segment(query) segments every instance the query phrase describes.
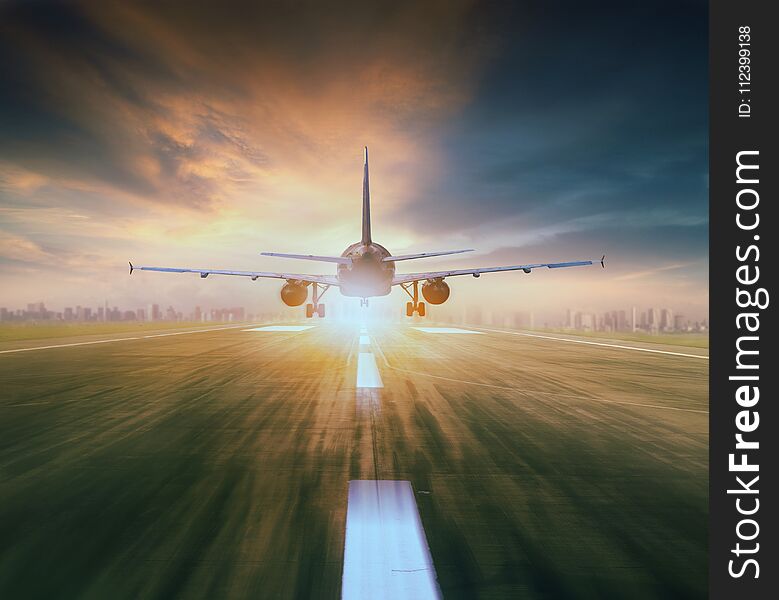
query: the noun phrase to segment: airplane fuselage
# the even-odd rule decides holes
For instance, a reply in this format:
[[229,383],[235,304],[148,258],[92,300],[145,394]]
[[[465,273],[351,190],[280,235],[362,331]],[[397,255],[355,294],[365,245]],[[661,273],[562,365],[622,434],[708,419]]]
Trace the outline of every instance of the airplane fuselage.
[[339,264],[337,268],[337,277],[339,281],[341,293],[345,296],[366,298],[371,297],[388,295],[391,291],[392,283],[395,272],[395,262],[383,262],[384,258],[391,256],[390,252],[382,246],[373,242],[366,243],[358,242],[347,247],[341,256],[351,258],[351,264]]

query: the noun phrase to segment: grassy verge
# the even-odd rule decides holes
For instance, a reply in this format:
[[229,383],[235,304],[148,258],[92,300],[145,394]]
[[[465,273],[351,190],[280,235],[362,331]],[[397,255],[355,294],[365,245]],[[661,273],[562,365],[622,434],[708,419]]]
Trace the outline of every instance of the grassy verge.
[[93,335],[101,335],[186,329],[205,328],[225,325],[225,323],[213,322],[204,323],[200,322],[128,322],[106,323],[20,323],[16,324],[6,323],[0,325],[0,342],[7,341],[17,341],[60,338]]

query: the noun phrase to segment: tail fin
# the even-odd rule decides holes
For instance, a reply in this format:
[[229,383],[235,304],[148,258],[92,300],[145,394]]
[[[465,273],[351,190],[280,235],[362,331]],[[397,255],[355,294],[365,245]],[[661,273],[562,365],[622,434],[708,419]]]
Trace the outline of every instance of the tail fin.
[[369,180],[368,151],[367,145],[364,149],[364,169],[363,192],[362,226],[362,235],[361,244],[369,244],[372,242],[371,237],[370,203]]

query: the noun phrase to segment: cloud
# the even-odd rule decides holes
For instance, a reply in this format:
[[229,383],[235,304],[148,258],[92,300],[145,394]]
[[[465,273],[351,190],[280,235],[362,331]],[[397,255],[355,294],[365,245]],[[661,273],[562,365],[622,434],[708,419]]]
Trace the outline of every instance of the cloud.
[[[463,3],[432,5],[347,3],[339,8],[312,3],[302,15],[247,1],[226,12],[208,3],[190,3],[185,11],[165,3],[93,2],[50,6],[50,14],[21,5],[8,10],[4,51],[13,45],[17,58],[5,64],[6,77],[14,83],[3,99],[3,114],[17,122],[5,135],[0,134],[0,152],[32,172],[54,174],[109,185],[145,201],[179,204],[191,209],[214,210],[243,182],[267,180],[279,168],[320,176],[343,151],[377,139],[400,155],[414,152],[405,132],[396,131],[409,123],[420,128],[463,103],[468,94],[468,73],[482,53],[460,35],[469,6]],[[22,139],[20,122],[27,126]]]
[[690,266],[691,263],[681,263],[677,264],[664,265],[649,269],[627,273],[614,278],[614,281],[623,281],[648,278],[664,272],[678,270]]
[[0,232],[0,260],[9,260],[27,263],[50,263],[55,261],[56,257],[36,243],[28,239],[15,235],[3,232]]
[[[645,264],[690,264],[678,273],[705,286],[701,257],[706,251],[706,6],[699,3],[661,3],[650,7],[618,3],[584,7],[572,1],[515,5],[456,2],[214,3],[195,0],[186,4],[101,1],[2,4],[0,12],[0,174],[0,213],[8,240],[4,268],[22,268],[14,255],[41,258],[23,263],[58,292],[76,294],[84,273],[99,275],[107,288],[131,294],[123,269],[126,258],[197,266],[274,268],[256,256],[260,250],[334,253],[354,240],[358,227],[362,144],[370,145],[375,234],[392,250],[475,246],[494,259],[533,255],[541,261],[610,253],[630,264],[616,276],[645,270]],[[193,292],[160,278],[154,289],[188,300]],[[55,253],[61,270],[53,279],[40,252]],[[225,297],[239,292],[224,283]]]

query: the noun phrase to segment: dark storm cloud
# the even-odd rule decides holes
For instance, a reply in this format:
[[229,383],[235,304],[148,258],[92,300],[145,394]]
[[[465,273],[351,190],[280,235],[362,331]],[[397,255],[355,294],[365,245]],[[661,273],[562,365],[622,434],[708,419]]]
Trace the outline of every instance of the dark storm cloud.
[[[108,180],[143,193],[149,193],[152,188],[124,168],[121,154],[110,138],[114,132],[108,122],[103,130],[85,127],[83,118],[76,117],[80,102],[77,91],[79,80],[98,77],[101,85],[131,102],[140,104],[144,102],[122,75],[131,70],[151,76],[169,76],[158,71],[155,62],[106,35],[88,21],[76,5],[69,3],[9,3],[0,8],[0,76],[4,83],[0,99],[0,156],[50,174]],[[88,105],[82,104],[80,108],[87,111]]]
[[[457,122],[442,137],[441,147],[447,156],[447,172],[422,193],[415,214],[405,216],[410,226],[445,231],[465,222],[474,225],[518,217],[530,228],[590,215],[607,214],[629,218],[652,211],[664,211],[672,226],[693,222],[689,234],[695,238],[698,253],[705,252],[706,230],[696,225],[707,215],[707,18],[705,2],[582,3],[578,2],[532,2],[503,7],[493,15],[500,50],[483,72],[474,97]],[[651,230],[659,224],[649,219],[646,225]]]
[[[0,158],[51,176],[96,181],[163,203],[177,197],[192,205],[209,206],[221,182],[192,172],[190,162],[204,159],[216,147],[234,146],[231,151],[255,166],[268,163],[267,152],[246,134],[255,126],[267,132],[286,127],[276,114],[285,104],[293,112],[296,97],[319,98],[333,114],[360,113],[340,96],[335,106],[326,93],[336,85],[353,87],[352,101],[370,104],[374,114],[383,114],[408,125],[423,115],[437,112],[456,97],[457,78],[478,53],[480,40],[470,27],[462,28],[470,9],[467,3],[355,2],[328,3],[240,2],[192,2],[58,2],[8,3],[0,7],[0,71],[4,84],[0,97]],[[264,121],[238,124],[248,106]],[[237,179],[245,175],[227,159],[227,171]],[[300,147],[311,142],[298,135]],[[225,119],[211,119],[213,114],[225,114]],[[304,113],[291,120],[305,120]]]

